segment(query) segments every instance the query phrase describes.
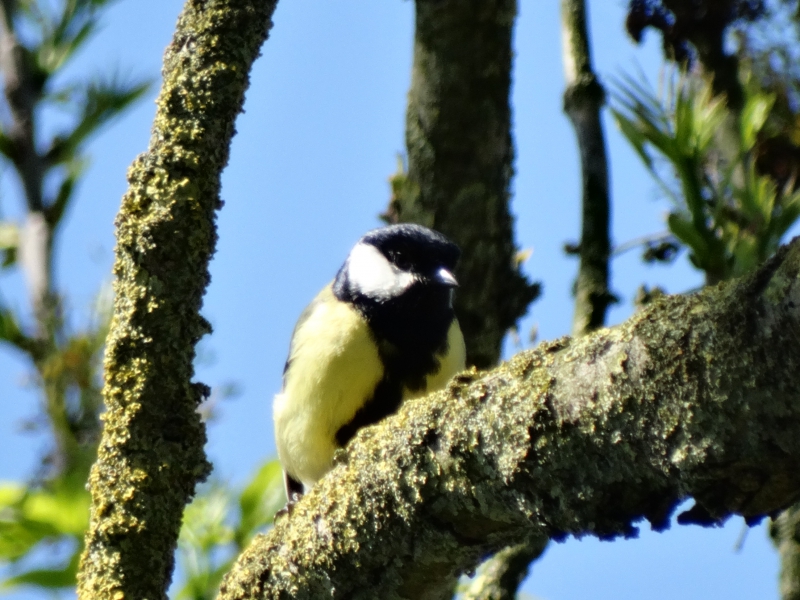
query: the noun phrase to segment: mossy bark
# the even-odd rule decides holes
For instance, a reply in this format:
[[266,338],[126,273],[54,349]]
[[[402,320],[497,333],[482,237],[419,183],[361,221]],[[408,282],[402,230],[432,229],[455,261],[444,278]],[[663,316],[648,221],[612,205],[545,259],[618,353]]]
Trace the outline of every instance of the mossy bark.
[[532,538],[592,535],[605,539],[636,535],[636,523],[645,517],[656,530],[666,529],[675,506],[692,496],[696,506],[678,517],[678,523],[718,523],[736,512],[752,523],[800,498],[800,239],[748,277],[686,296],[666,297],[647,306],[622,325],[577,339],[562,338],[521,354],[489,373],[462,373],[445,391],[405,404],[398,413],[375,426],[366,428],[337,456],[336,465],[267,535],[258,537],[225,578],[220,598],[438,598],[457,574],[473,568],[485,554]]
[[796,504],[785,511],[771,521],[770,532],[781,558],[781,565],[779,581],[779,592],[781,600],[800,600],[800,507]]
[[164,58],[163,84],[148,152],[137,158],[128,173],[129,186],[116,221],[115,309],[105,357],[104,430],[89,482],[92,495],[91,523],[80,568],[79,598],[164,598],[170,581],[183,508],[211,469],[204,452],[205,430],[196,409],[208,388],[192,381],[195,343],[211,328],[199,314],[208,278],[208,263],[216,245],[215,212],[219,207],[220,174],[227,161],[236,118],[242,106],[250,68],[270,27],[275,1],[237,0],[187,0]]
[[531,563],[539,558],[544,552],[548,544],[548,539],[544,537],[539,537],[521,544],[507,547],[482,563],[469,585],[462,595],[460,600],[514,600],[518,597],[517,593],[520,586],[528,575]]
[[[584,335],[603,326],[608,306],[613,300],[609,287],[610,236],[609,232],[610,206],[607,163],[604,134],[600,114],[604,99],[604,91],[592,69],[586,10],[583,0],[562,0],[561,7],[564,69],[566,86],[564,97],[564,109],[572,123],[576,134],[581,161],[581,205],[582,209],[581,234],[578,254],[580,262],[575,287],[575,303],[572,332],[574,336]],[[537,539],[532,546],[521,544],[503,550],[484,563],[465,592],[465,600],[475,599],[494,600],[513,599],[529,568],[529,563],[544,552],[547,543]]]
[[408,172],[393,179],[395,194],[388,212],[389,220],[418,223],[437,229],[455,241],[463,252],[456,274],[461,285],[454,305],[466,342],[468,364],[487,369],[499,362],[502,339],[540,292],[537,284],[531,284],[519,270],[510,209],[509,185],[513,172],[513,149],[509,98],[512,60],[512,35],[516,12],[516,0],[487,0],[478,4],[469,0],[417,0],[413,68],[407,113],[406,130]]

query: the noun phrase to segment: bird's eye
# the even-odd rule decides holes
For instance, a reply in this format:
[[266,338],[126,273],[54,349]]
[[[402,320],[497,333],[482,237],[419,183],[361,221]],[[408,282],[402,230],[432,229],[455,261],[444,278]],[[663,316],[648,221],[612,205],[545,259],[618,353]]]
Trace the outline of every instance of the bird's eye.
[[396,252],[392,258],[395,265],[400,269],[405,271],[410,270],[411,262],[407,255],[401,252]]

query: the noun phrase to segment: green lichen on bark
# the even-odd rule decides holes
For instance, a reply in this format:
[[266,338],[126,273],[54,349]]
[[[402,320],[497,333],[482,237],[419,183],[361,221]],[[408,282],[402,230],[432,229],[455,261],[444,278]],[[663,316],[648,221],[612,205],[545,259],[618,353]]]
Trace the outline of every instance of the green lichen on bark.
[[391,220],[420,223],[445,233],[463,249],[457,274],[461,287],[454,306],[466,340],[469,364],[486,369],[498,363],[503,336],[519,320],[539,291],[538,285],[530,284],[519,271],[509,204],[509,186],[513,171],[513,149],[509,100],[512,58],[512,34],[516,11],[516,0],[488,0],[479,4],[466,0],[417,1],[413,69],[406,119],[408,172],[393,180],[394,196],[388,213]]
[[[565,76],[564,109],[571,121],[575,131],[581,160],[581,235],[578,253],[580,261],[575,287],[575,303],[572,332],[576,336],[584,335],[603,326],[608,305],[614,300],[609,288],[610,237],[609,233],[610,205],[605,142],[600,113],[604,100],[604,91],[592,69],[586,10],[584,0],[561,0],[561,9],[563,60]],[[513,599],[529,569],[529,564],[545,551],[546,541],[539,538],[532,545],[520,544],[503,550],[484,563],[464,594],[465,600],[494,600]]]
[[484,562],[479,568],[477,573],[461,596],[461,600],[515,600],[517,596],[517,591],[528,575],[531,563],[539,558],[546,549],[548,540],[545,536],[530,541],[505,548]]
[[785,600],[800,600],[800,508],[796,505],[783,512],[772,521],[770,527],[770,533],[781,557],[781,566],[779,582],[780,599]]
[[215,212],[219,207],[220,173],[227,162],[235,119],[242,106],[250,68],[269,29],[275,2],[248,0],[187,0],[164,59],[163,83],[148,152],[137,158],[128,173],[129,187],[116,220],[115,307],[105,358],[104,431],[89,483],[94,501],[79,577],[80,598],[165,598],[183,509],[211,468],[204,453],[205,429],[196,410],[207,389],[201,384],[191,382],[196,342],[211,329],[199,313],[208,279],[208,263],[216,245]]
[[337,464],[269,534],[257,538],[224,580],[220,598],[437,598],[457,574],[474,567],[486,553],[533,538],[593,535],[603,538],[636,535],[636,522],[646,517],[655,529],[664,529],[676,505],[691,496],[697,505],[679,517],[679,522],[713,523],[737,512],[752,521],[792,503],[800,496],[800,344],[800,245],[799,241],[748,278],[688,296],[664,298],[645,308],[623,325],[578,339],[562,338],[518,355],[488,374],[462,373],[444,392],[406,403],[398,414],[362,431],[337,457]]

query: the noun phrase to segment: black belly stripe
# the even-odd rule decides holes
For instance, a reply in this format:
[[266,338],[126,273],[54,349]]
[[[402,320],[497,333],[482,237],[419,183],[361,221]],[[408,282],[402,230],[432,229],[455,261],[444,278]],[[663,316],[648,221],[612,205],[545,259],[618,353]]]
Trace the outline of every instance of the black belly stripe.
[[361,428],[375,423],[392,414],[398,409],[402,401],[402,387],[399,383],[388,378],[384,378],[378,383],[372,396],[357,412],[351,421],[340,427],[335,436],[337,444],[341,447],[345,446]]
[[[404,387],[414,391],[423,390],[427,376],[436,373],[442,366],[436,355],[443,355],[449,350],[446,332],[444,338],[435,348],[415,348],[402,351],[387,343],[379,343],[379,352],[385,368],[385,375],[377,385],[373,394],[348,423],[339,428],[335,435],[336,442],[341,447],[345,446],[362,427],[374,424],[397,411],[402,402]],[[449,324],[445,332],[449,331]]]

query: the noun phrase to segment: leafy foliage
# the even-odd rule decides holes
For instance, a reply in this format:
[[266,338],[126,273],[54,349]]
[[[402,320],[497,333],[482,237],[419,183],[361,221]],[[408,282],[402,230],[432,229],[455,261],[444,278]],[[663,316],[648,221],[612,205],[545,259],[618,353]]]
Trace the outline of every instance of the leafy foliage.
[[[24,585],[53,590],[73,586],[88,516],[89,498],[84,486],[96,451],[102,404],[99,375],[104,342],[110,320],[109,294],[101,294],[92,321],[79,331],[70,327],[62,312],[60,295],[48,280],[45,301],[39,306],[32,297],[34,322],[0,301],[0,342],[26,355],[41,399],[41,416],[31,422],[33,427],[46,428],[54,442],[33,482],[7,482],[0,484],[0,565],[6,578],[0,585],[5,588]],[[22,182],[28,214],[41,213],[49,242],[56,237],[63,215],[73,200],[87,162],[85,151],[87,142],[104,126],[141,98],[150,85],[148,81],[103,77],[70,82],[57,78],[97,29],[101,12],[110,0],[11,0],[2,3],[2,16],[15,35],[4,40],[21,60],[3,62],[7,106],[0,121],[0,163],[5,163]],[[0,220],[0,269],[22,268],[16,259],[26,233],[24,224]],[[34,137],[42,107],[55,108],[66,115],[64,129],[49,137]],[[49,277],[54,244],[48,243],[38,269]]]
[[[613,114],[622,132],[674,206],[666,221],[670,232],[690,250],[689,257],[693,265],[706,273],[708,281],[712,283],[748,272],[776,251],[782,237],[800,215],[800,191],[794,190],[793,179],[781,187],[767,175],[759,173],[756,167],[756,148],[774,103],[774,96],[746,86],[745,102],[740,115],[734,115],[727,109],[724,97],[714,95],[710,84],[698,77],[683,76],[671,79],[665,99],[660,99],[644,85],[630,78],[618,82]],[[734,135],[725,135],[733,122]]]
[[734,24],[745,22],[750,23],[762,17],[767,9],[765,0],[716,0],[712,2],[698,2],[690,0],[630,0],[628,4],[628,15],[626,21],[626,29],[635,41],[640,42],[647,27],[657,30],[662,34],[664,55],[679,62],[687,61],[692,55],[692,45],[708,37],[721,38],[724,31]]
[[[1,589],[24,585],[30,585],[47,589],[57,589],[74,585],[83,537],[83,533],[88,524],[89,494],[85,489],[84,482],[78,478],[63,478],[43,489],[32,489],[21,484],[11,483],[0,484],[0,559],[11,564],[13,574],[2,583]],[[30,554],[41,545],[66,545],[70,551],[66,560],[47,568],[39,568],[31,565]]]
[[278,461],[269,461],[260,467],[246,486],[238,495],[233,494],[229,488],[217,482],[212,484],[187,507],[179,542],[179,560],[185,580],[176,597],[187,600],[209,600],[216,597],[222,577],[228,571],[234,560],[258,532],[271,524],[277,511],[285,502],[281,467]]

